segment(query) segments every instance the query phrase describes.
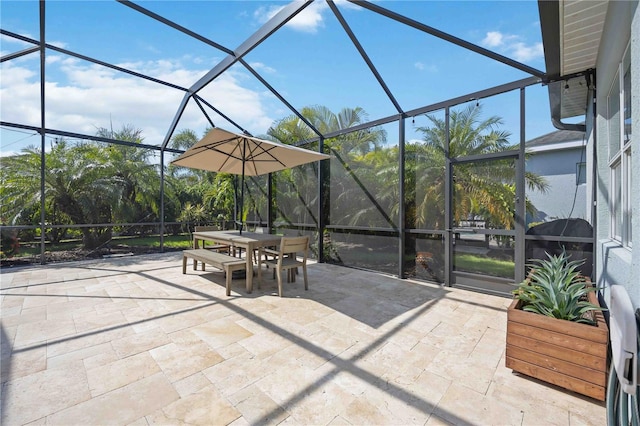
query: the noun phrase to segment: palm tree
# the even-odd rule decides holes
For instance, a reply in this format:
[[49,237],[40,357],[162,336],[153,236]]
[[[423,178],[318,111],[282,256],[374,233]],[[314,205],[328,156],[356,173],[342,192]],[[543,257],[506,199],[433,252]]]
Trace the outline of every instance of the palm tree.
[[[153,152],[147,149],[131,146],[111,144],[100,149],[110,169],[110,173],[121,189],[121,198],[114,212],[113,222],[132,223],[154,221],[159,217],[159,198],[160,179],[158,165],[152,161]],[[97,135],[103,137],[140,144],[143,142],[142,131],[130,125],[125,125],[117,132],[103,128],[98,129]],[[135,227],[129,227],[127,233],[133,232]]]
[[210,216],[217,219],[222,217],[228,220],[232,220],[235,203],[234,191],[235,180],[235,176],[228,173],[214,173],[211,181],[204,188],[202,201],[210,213]]
[[[325,140],[325,148],[337,161],[341,166],[334,165],[331,171],[330,184],[324,181],[326,197],[323,201],[323,211],[328,213],[330,210],[342,212],[340,219],[334,218],[333,222],[368,225],[366,217],[371,215],[371,206],[375,206],[375,198],[368,190],[377,186],[370,179],[374,173],[367,169],[366,162],[362,160],[367,154],[377,151],[386,139],[386,132],[381,129],[360,130]],[[298,168],[292,173],[279,173],[278,178],[287,178],[287,185],[280,185],[291,189],[287,198],[279,190],[281,211],[297,212],[296,216],[305,220],[318,221],[314,216],[318,200],[316,198],[317,173],[315,164]],[[362,108],[344,108],[337,114],[322,105],[302,108],[301,113],[320,133],[325,134],[346,129],[364,123],[368,120],[368,116]],[[299,117],[292,115],[279,121],[268,130],[268,136],[281,142],[290,144],[311,139],[317,136]],[[336,195],[331,206],[328,202],[331,198],[330,191]],[[285,208],[285,198],[290,206]],[[373,212],[374,217],[381,216]]]
[[[66,218],[71,224],[93,224],[110,222],[113,208],[121,198],[122,188],[112,174],[108,171],[110,167],[95,144],[83,143],[71,146],[64,140],[57,140],[45,155],[44,182],[44,193],[47,222],[54,223]],[[20,153],[5,160],[0,175],[0,197],[2,201],[2,218],[12,222],[20,219],[29,210],[40,210],[40,184],[40,148],[28,147]],[[102,227],[88,228],[81,228],[84,247],[88,249],[95,248],[109,239],[111,234],[110,230]]]
[[[189,216],[180,214],[189,204],[191,209],[198,209],[204,216],[209,218],[206,222],[229,220],[233,217],[234,201],[234,175],[226,173],[214,173],[203,170],[179,167],[170,165],[165,176],[166,188],[171,188],[173,196],[166,207],[165,216],[168,208],[170,219],[181,221]],[[199,139],[194,131],[185,129],[178,132],[171,140],[171,148],[186,150],[197,143]],[[209,132],[210,128],[204,130],[205,135]]]
[[[515,169],[511,160],[493,160],[489,163],[483,162],[464,163],[456,165],[454,171],[454,221],[458,222],[474,214],[481,215],[490,220],[494,225],[509,229],[513,229],[513,200],[515,200]],[[416,128],[423,133],[423,143],[414,145],[410,151],[415,154],[408,163],[412,169],[420,168],[426,171],[418,176],[416,169],[410,173],[415,176],[415,188],[425,188],[421,197],[415,200],[415,225],[437,229],[445,225],[439,221],[444,217],[444,190],[446,147],[446,120],[430,115],[426,115],[432,126]],[[518,148],[509,142],[510,133],[497,128],[503,123],[500,117],[494,116],[481,120],[482,109],[480,105],[472,105],[460,110],[451,111],[449,125],[449,157],[454,158],[501,152]],[[543,177],[530,173],[525,173],[525,182],[530,190],[546,191],[547,185]],[[527,211],[534,211],[534,206],[527,200]]]
[[[323,162],[325,180],[319,183],[317,179],[318,171],[315,163],[276,173],[277,200],[275,207],[277,214],[276,221],[308,223],[317,225],[321,221],[337,225],[378,226],[388,226],[388,212],[392,203],[381,205],[377,195],[371,192],[381,186],[380,177],[364,157],[383,151],[382,145],[386,140],[386,132],[379,127],[347,133],[324,141],[324,150],[333,157],[331,164]],[[336,114],[322,105],[302,108],[301,113],[320,133],[325,134],[350,128],[367,122],[368,116],[362,108],[345,108]],[[312,139],[318,136],[298,117],[293,115],[276,122],[269,130],[267,137],[289,144]],[[342,262],[338,253],[329,238],[325,238],[324,253],[325,260],[338,263]],[[318,185],[323,185],[324,198],[318,199]],[[321,202],[324,218],[317,217],[318,206]],[[317,149],[317,145],[308,145],[307,149]]]
[[193,130],[187,129],[183,129],[174,135],[171,140],[171,148],[186,150],[198,142],[198,138],[196,134]]

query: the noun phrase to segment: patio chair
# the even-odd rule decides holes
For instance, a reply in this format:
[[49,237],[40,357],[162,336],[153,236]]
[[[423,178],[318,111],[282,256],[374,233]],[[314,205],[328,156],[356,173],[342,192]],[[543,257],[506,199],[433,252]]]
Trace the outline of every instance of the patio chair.
[[[235,250],[230,245],[214,243],[214,244],[207,247],[204,239],[202,242],[203,248],[223,253],[231,254],[232,249],[235,254]],[[212,226],[194,226],[194,232],[216,231],[220,230],[220,227],[214,225]]]
[[[272,254],[273,252],[277,253],[278,247],[276,246],[266,246],[262,250],[254,249],[254,263],[260,265],[259,258],[261,251],[265,261],[268,260],[269,256],[275,259],[276,254]],[[269,234],[270,232],[269,228],[264,226],[257,226],[254,231],[255,233],[262,234]],[[269,267],[269,264],[266,264],[267,268]]]
[[[241,226],[242,232],[251,232],[262,233],[264,232],[260,232],[261,228],[254,226],[250,226],[246,223],[242,223]],[[242,257],[243,248],[239,247],[234,247],[233,250],[234,250],[233,255],[236,256],[236,251],[237,253],[237,257]],[[257,249],[255,249],[254,252],[254,263],[257,263]]]
[[[277,277],[278,285],[278,295],[282,298],[282,272],[286,270],[288,272],[294,272],[300,266],[303,271],[305,290],[308,290],[307,261],[309,246],[309,236],[304,236],[300,237],[282,237],[279,250],[262,249],[262,251],[274,256],[273,260],[264,260],[259,256],[259,283],[261,280],[261,264],[273,265],[274,273]],[[298,260],[298,255],[302,256],[302,260]],[[295,279],[291,273],[287,276]]]

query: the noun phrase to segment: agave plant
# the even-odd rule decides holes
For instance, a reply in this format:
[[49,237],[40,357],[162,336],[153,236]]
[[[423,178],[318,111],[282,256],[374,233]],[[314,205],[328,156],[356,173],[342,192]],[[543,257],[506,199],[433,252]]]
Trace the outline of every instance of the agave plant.
[[597,289],[588,284],[578,270],[585,260],[570,261],[564,250],[559,256],[546,254],[549,259],[535,259],[528,265],[531,269],[529,276],[526,280],[519,284],[514,293],[515,297],[523,302],[521,306],[523,310],[561,319],[582,323],[595,324],[587,313],[603,309],[587,301],[587,294]]

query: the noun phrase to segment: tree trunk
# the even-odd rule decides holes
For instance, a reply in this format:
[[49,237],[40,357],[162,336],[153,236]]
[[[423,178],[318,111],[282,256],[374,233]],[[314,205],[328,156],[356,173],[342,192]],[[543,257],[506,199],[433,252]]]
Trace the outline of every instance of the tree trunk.
[[112,232],[111,228],[106,228],[100,227],[98,228],[82,228],[83,238],[83,248],[87,250],[93,250],[101,247],[106,245],[112,238]]

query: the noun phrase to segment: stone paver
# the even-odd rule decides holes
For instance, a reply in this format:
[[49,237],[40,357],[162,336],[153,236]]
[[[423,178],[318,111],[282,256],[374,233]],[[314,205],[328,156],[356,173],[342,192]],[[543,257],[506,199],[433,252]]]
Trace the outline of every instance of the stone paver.
[[182,274],[180,252],[142,256],[1,270],[1,424],[128,425],[182,424],[223,425],[275,424],[288,425],[359,425],[363,424],[476,425],[598,425],[606,423],[603,404],[510,372],[504,365],[507,299],[325,264],[309,265],[309,291],[304,291],[302,280],[286,284],[283,298],[277,297],[276,283],[267,272],[262,287],[246,295],[242,280],[234,280],[230,297],[225,296],[224,276],[213,269]]

